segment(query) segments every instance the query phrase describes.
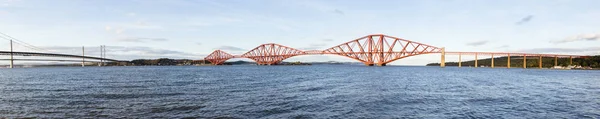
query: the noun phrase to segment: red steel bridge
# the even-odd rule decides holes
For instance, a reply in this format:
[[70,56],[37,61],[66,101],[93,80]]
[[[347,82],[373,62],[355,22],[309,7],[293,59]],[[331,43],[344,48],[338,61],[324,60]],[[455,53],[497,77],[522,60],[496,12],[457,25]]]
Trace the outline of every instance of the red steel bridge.
[[[361,62],[368,66],[385,66],[389,63],[397,60],[413,56],[428,54],[441,54],[441,61],[440,66],[445,68],[445,55],[459,55],[459,68],[461,65],[461,59],[462,55],[475,55],[475,65],[477,68],[477,56],[507,56],[508,60],[508,64],[510,64],[510,56],[516,56],[523,57],[524,63],[526,63],[527,57],[539,57],[539,68],[541,68],[542,60],[543,57],[551,57],[555,58],[555,65],[556,67],[558,58],[570,58],[572,65],[572,59],[575,58],[589,57],[587,56],[577,55],[555,54],[518,53],[500,52],[446,52],[444,47],[439,47],[395,37],[382,34],[373,34],[343,43],[324,50],[315,50],[305,51],[273,43],[262,44],[251,50],[241,55],[233,55],[221,50],[217,50],[208,55],[204,59],[215,65],[221,65],[227,60],[234,58],[248,58],[255,61],[259,65],[275,65],[290,57],[305,55],[338,55],[353,59]],[[492,58],[492,63],[491,67],[494,67],[494,58]],[[524,68],[526,68],[526,64],[523,64]]]

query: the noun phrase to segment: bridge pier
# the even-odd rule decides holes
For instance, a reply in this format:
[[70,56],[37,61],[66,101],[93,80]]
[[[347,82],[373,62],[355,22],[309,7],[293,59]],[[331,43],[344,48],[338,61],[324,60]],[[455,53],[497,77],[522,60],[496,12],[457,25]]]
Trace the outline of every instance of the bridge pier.
[[491,68],[494,68],[494,54],[492,52],[491,57]]
[[558,66],[558,60],[557,62],[558,59],[556,55],[554,60],[555,62],[554,61],[555,65],[554,64],[555,67]]
[[475,68],[479,67],[478,66],[478,55],[479,54],[475,53]]
[[539,63],[538,61],[539,69],[542,69],[542,60],[543,58],[540,54],[539,59]]
[[377,64],[377,66],[386,66],[386,63],[382,63],[384,64]]
[[572,66],[573,64],[573,59],[571,55],[569,58],[570,59],[570,63],[569,66]]
[[441,54],[441,60],[440,67],[443,68],[445,67],[445,49],[443,46],[441,49],[442,53]]
[[366,66],[374,66],[374,64],[371,64],[365,63]]
[[526,69],[527,67],[527,62],[526,61],[527,57],[525,53],[523,56],[523,68]]
[[462,67],[462,53],[459,53],[458,67]]
[[510,54],[508,54],[507,60],[508,58],[507,63],[507,68],[511,68],[511,62],[510,64],[511,57],[510,59]]

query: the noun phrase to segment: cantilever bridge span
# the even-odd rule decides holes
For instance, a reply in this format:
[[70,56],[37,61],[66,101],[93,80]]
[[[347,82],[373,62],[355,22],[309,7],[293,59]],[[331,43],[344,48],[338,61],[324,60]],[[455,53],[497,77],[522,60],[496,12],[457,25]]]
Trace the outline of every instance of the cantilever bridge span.
[[232,55],[221,50],[217,50],[208,55],[204,59],[215,65],[223,64],[225,61],[234,58],[248,58],[254,60],[259,65],[274,65],[280,63],[284,60],[291,57],[303,55],[321,55],[328,54],[344,56],[361,62],[368,66],[378,65],[379,66],[384,66],[389,63],[397,60],[417,55],[439,53],[441,54],[441,67],[445,66],[445,54],[454,55],[475,55],[477,61],[477,55],[506,56],[520,56],[524,57],[531,56],[540,57],[540,65],[542,57],[566,58],[564,57],[573,58],[587,57],[586,56],[576,55],[552,54],[519,53],[484,52],[446,52],[444,48],[421,43],[381,34],[373,34],[343,43],[324,50],[318,50],[304,51],[297,49],[273,43],[263,44],[241,55]]

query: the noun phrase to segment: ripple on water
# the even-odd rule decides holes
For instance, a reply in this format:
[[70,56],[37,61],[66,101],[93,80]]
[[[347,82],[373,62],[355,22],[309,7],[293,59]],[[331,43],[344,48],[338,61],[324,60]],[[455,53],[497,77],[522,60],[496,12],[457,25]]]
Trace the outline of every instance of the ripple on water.
[[130,94],[91,94],[81,95],[84,97],[96,98],[101,99],[121,99],[138,98],[159,98],[173,96],[182,95],[185,93],[167,93],[159,94],[161,93],[143,94],[134,93]]
[[201,109],[206,107],[207,106],[199,105],[193,105],[191,106],[167,106],[155,107],[150,109],[151,111],[149,112],[153,113],[157,113],[174,112],[190,112],[192,111]]
[[31,117],[40,118],[219,118],[225,119],[248,118],[287,118],[300,119],[323,118],[578,118],[600,118],[599,88],[600,74],[596,71],[575,71],[492,69],[412,67],[372,67],[345,65],[313,66],[271,66],[267,67],[247,66],[154,67],[50,68],[32,68],[25,70],[0,70],[0,74],[3,80],[0,84],[0,117],[15,118]]

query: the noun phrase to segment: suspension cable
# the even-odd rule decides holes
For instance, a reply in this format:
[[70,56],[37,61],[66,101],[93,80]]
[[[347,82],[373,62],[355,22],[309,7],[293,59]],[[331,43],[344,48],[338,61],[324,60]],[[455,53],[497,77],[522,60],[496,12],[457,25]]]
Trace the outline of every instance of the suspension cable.
[[49,52],[51,51],[38,47],[37,47],[33,45],[27,43],[23,41],[19,40],[15,38],[5,34],[1,32],[0,33],[0,38],[10,41],[11,40],[16,42],[12,42],[18,44],[25,47],[38,51],[43,52]]

